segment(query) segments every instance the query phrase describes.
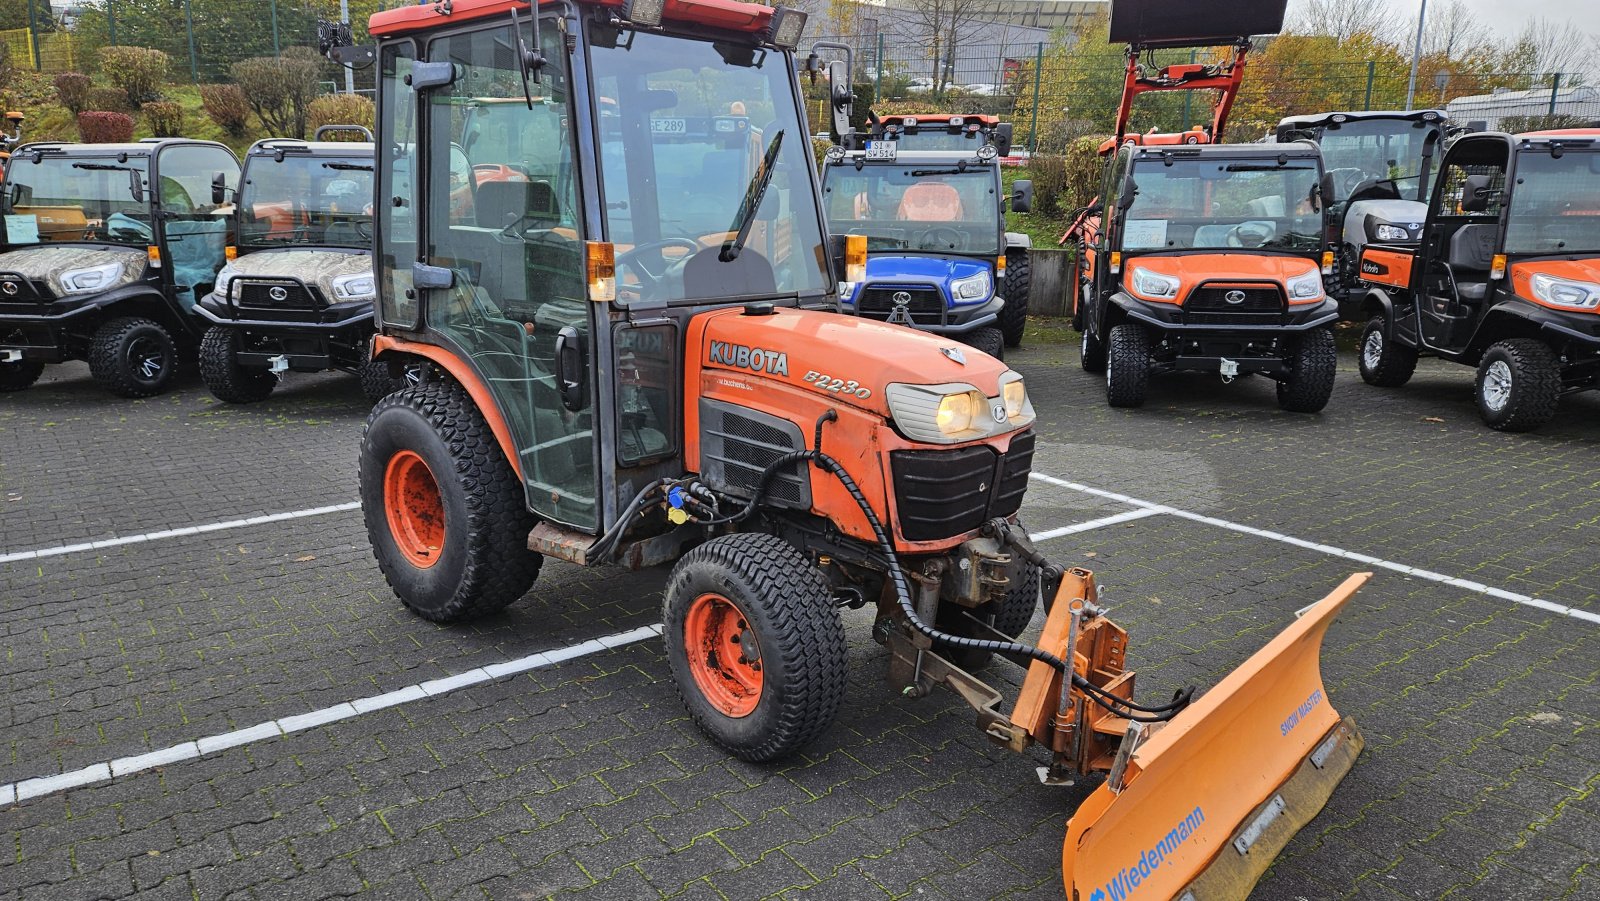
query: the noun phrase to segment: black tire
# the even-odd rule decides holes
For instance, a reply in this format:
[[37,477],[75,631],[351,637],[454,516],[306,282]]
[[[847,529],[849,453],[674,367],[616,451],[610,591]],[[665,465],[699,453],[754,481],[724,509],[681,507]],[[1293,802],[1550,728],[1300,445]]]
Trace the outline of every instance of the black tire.
[[[525,595],[536,579],[544,559],[525,545],[536,518],[526,510],[523,488],[479,410],[459,383],[441,379],[386,396],[369,413],[361,445],[359,478],[364,520],[377,562],[388,583],[405,605],[424,618],[441,623],[461,622],[497,612]],[[389,511],[387,485],[396,478],[396,464],[419,457],[436,491],[436,516],[415,516],[412,521],[441,528],[443,537],[429,555],[433,562],[419,562],[401,546],[416,547],[417,531],[412,531],[409,539],[395,535],[407,523],[401,511]]]
[[1010,248],[1006,255],[1007,272],[1003,292],[1005,304],[1000,313],[1000,326],[1006,347],[1011,348],[1019,347],[1023,340],[1026,328],[1028,300],[1031,283],[1031,268],[1028,248]]
[[1129,322],[1117,325],[1111,329],[1107,346],[1106,389],[1108,404],[1113,407],[1141,407],[1145,400],[1151,354],[1151,339],[1144,325]]
[[963,342],[1000,360],[1004,360],[1005,342],[1001,330],[997,328],[988,327],[977,329],[962,336]]
[[396,378],[391,375],[387,361],[367,360],[359,369],[359,379],[363,393],[369,402],[375,404],[388,395],[404,388],[407,384],[403,378]]
[[0,393],[19,392],[32,386],[42,374],[44,369],[44,363],[32,361],[16,361],[14,362],[0,362]]
[[1337,368],[1337,350],[1332,332],[1318,327],[1304,334],[1295,342],[1290,360],[1290,375],[1277,383],[1277,396],[1280,407],[1286,411],[1302,413],[1317,413],[1326,406],[1332,394]]
[[[984,604],[972,611],[971,616],[988,623],[992,628],[1014,638],[1024,632],[1031,621],[1038,604],[1041,580],[1040,570],[1035,566],[1023,564],[1014,578],[1015,583],[1001,599]],[[966,637],[992,637],[977,629],[959,605],[947,603],[941,605],[936,626],[943,631]],[[939,644],[935,650],[967,672],[975,672],[990,662],[994,652]]]
[[1086,323],[1080,332],[1080,364],[1084,371],[1097,374],[1106,372],[1107,360],[1107,351],[1104,343],[1098,338],[1093,335]]
[[240,335],[237,330],[213,325],[203,334],[199,355],[199,368],[203,380],[213,395],[226,403],[241,404],[260,402],[270,396],[279,381],[277,375],[266,368],[240,366],[237,361]]
[[[791,545],[774,536],[756,532],[717,537],[686,554],[675,566],[666,586],[663,614],[665,647],[676,688],[695,723],[715,742],[740,759],[766,762],[790,754],[832,725],[846,690],[846,638],[838,610],[823,574]],[[702,629],[694,639],[688,633],[691,611],[705,605],[727,611],[724,601],[736,609],[733,629],[744,641],[737,660],[720,657],[708,637],[723,633]],[[734,668],[761,673],[759,689],[746,685],[738,699],[747,709],[724,710],[698,681],[707,672]],[[689,655],[690,646],[702,649],[694,662]]]
[[1400,387],[1407,383],[1414,374],[1418,360],[1417,349],[1394,341],[1389,337],[1386,318],[1379,316],[1370,319],[1363,333],[1358,357],[1361,376],[1368,384],[1380,387]]
[[94,380],[109,392],[123,397],[136,398],[155,396],[169,389],[179,369],[177,346],[171,334],[159,323],[143,317],[121,317],[104,322],[92,336],[88,361]]
[[1562,387],[1560,363],[1554,351],[1540,340],[1529,338],[1513,338],[1496,343],[1487,350],[1480,361],[1474,387],[1475,400],[1484,422],[1496,430],[1518,432],[1533,430],[1548,422],[1555,414]]

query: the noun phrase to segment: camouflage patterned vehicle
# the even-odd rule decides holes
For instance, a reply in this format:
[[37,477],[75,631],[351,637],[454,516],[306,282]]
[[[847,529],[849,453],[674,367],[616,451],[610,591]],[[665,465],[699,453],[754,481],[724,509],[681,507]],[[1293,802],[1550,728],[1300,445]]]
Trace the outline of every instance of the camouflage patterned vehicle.
[[238,158],[220,143],[177,139],[152,139],[135,143],[83,144],[33,141],[13,151],[0,186],[0,223],[5,233],[0,248],[0,392],[20,391],[34,384],[47,364],[86,360],[98,384],[121,397],[148,397],[166,391],[183,363],[193,360],[205,324],[193,312],[197,299],[210,290],[230,242],[231,219],[211,199],[213,184],[230,190],[240,178]]
[[[369,131],[355,126],[328,126],[318,130],[313,141],[270,139],[257,142],[246,153],[242,183],[235,198],[238,240],[228,264],[218,275],[214,292],[201,301],[196,311],[209,323],[200,350],[200,371],[211,393],[227,403],[251,403],[268,397],[285,371],[316,372],[334,369],[360,374],[364,391],[375,401],[396,387],[386,367],[369,364],[375,290],[372,262],[373,147]],[[323,141],[327,131],[358,129],[367,142]],[[226,189],[218,184],[215,197],[222,200]]]

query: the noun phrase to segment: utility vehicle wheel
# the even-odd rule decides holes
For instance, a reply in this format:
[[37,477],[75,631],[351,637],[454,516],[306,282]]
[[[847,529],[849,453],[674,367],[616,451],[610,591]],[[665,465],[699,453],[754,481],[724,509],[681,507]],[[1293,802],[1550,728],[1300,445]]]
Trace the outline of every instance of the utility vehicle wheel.
[[1109,405],[1115,407],[1139,407],[1144,403],[1151,355],[1151,339],[1145,327],[1137,323],[1123,323],[1111,328],[1107,349],[1106,390]]
[[388,395],[404,388],[409,384],[406,379],[391,376],[387,362],[368,360],[360,368],[359,377],[362,390],[369,402],[375,404]]
[[29,361],[17,361],[15,362],[0,362],[0,393],[18,392],[31,387],[43,373],[44,363]]
[[170,333],[157,322],[141,317],[122,317],[105,322],[96,330],[91,342],[88,360],[93,377],[103,388],[119,396],[137,398],[157,395],[169,389],[179,367],[176,344]]
[[997,328],[980,328],[963,336],[962,340],[969,345],[1000,360],[1004,360],[1005,342],[1001,330]]
[[1498,342],[1487,350],[1479,363],[1475,387],[1477,406],[1485,423],[1496,430],[1519,432],[1535,429],[1549,421],[1555,413],[1562,386],[1559,360],[1553,350],[1537,339],[1517,338]]
[[663,614],[665,647],[677,691],[697,725],[715,742],[740,759],[765,762],[787,755],[813,739],[834,721],[846,687],[846,638],[837,607],[822,573],[792,546],[772,534],[742,533],[717,537],[686,554],[674,567],[666,588]]
[[1387,329],[1385,317],[1379,316],[1370,319],[1362,335],[1359,369],[1364,381],[1371,385],[1382,387],[1400,387],[1411,379],[1419,357],[1415,348],[1390,340],[1386,333]]
[[277,384],[278,376],[264,367],[241,367],[237,361],[240,335],[236,330],[212,325],[203,336],[199,356],[199,367],[203,380],[214,396],[227,403],[240,404],[259,402],[269,397]]
[[1003,293],[1005,304],[1000,313],[1000,325],[1006,348],[1020,347],[1025,333],[1029,292],[1031,283],[1031,269],[1029,251],[1023,248],[1015,248],[1006,253],[1006,263],[1007,269]]
[[1331,398],[1337,367],[1337,351],[1332,331],[1319,328],[1303,334],[1297,342],[1290,360],[1290,373],[1287,378],[1277,383],[1277,395],[1280,408],[1291,412],[1314,413],[1321,411]]
[[[1025,564],[1014,578],[1014,583],[1001,599],[990,602],[970,611],[970,616],[987,623],[994,629],[1014,638],[1025,631],[1034,614],[1039,597],[1041,578],[1040,569]],[[967,608],[948,603],[941,605],[936,626],[941,630],[965,637],[992,637],[977,629],[969,617]],[[962,648],[949,645],[938,645],[939,653],[968,672],[974,672],[989,663],[993,655],[991,651]]]
[[438,622],[457,622],[497,612],[523,596],[536,580],[543,558],[527,550],[525,542],[536,521],[525,509],[523,488],[482,415],[460,384],[440,380],[392,394],[379,401],[368,417],[360,451],[360,488],[365,525],[378,563],[389,585],[406,605],[423,617]]
[[1080,348],[1080,362],[1083,370],[1092,373],[1100,373],[1105,372],[1107,364],[1107,351],[1103,342],[1092,334],[1086,323],[1080,334],[1081,341]]

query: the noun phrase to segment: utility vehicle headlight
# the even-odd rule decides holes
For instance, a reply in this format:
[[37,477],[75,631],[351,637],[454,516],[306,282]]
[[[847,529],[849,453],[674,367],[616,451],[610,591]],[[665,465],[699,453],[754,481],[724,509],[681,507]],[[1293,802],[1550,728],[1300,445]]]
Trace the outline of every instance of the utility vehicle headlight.
[[1034,412],[1025,387],[1023,376],[1015,371],[1009,371],[1000,377],[1001,395],[1007,418],[1012,423],[1025,419],[1031,421],[1034,417]]
[[1535,298],[1552,305],[1572,309],[1594,309],[1600,306],[1600,284],[1560,278],[1546,274],[1534,274],[1531,280],[1531,290]]
[[1403,242],[1410,240],[1410,234],[1408,230],[1399,226],[1380,224],[1375,228],[1375,236],[1378,241],[1396,241]]
[[63,272],[60,277],[65,294],[81,294],[102,290],[115,284],[123,276],[124,266],[120,261],[96,266],[74,269]]
[[1131,285],[1135,293],[1154,298],[1172,298],[1176,296],[1180,286],[1180,279],[1134,266],[1131,270]]
[[854,296],[859,283],[847,281],[840,281],[838,284],[838,296],[841,303],[852,304]]
[[1288,280],[1286,285],[1291,301],[1305,301],[1320,298],[1323,294],[1323,285],[1320,272],[1314,269],[1307,273]]
[[332,280],[332,286],[335,296],[341,300],[349,301],[368,300],[375,298],[375,279],[372,273],[357,273],[336,278]]
[[979,274],[950,282],[953,299],[958,302],[987,299],[992,294],[992,283],[988,272],[980,272]]

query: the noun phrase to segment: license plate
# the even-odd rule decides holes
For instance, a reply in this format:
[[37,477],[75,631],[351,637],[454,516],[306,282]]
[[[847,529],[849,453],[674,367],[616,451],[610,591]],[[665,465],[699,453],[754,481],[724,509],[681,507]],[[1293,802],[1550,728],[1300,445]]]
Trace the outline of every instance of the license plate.
[[865,150],[865,159],[872,160],[885,160],[892,161],[896,159],[897,145],[891,141],[880,141],[868,141]]
[[658,134],[679,135],[686,134],[686,120],[682,118],[657,118],[651,120],[651,132]]

